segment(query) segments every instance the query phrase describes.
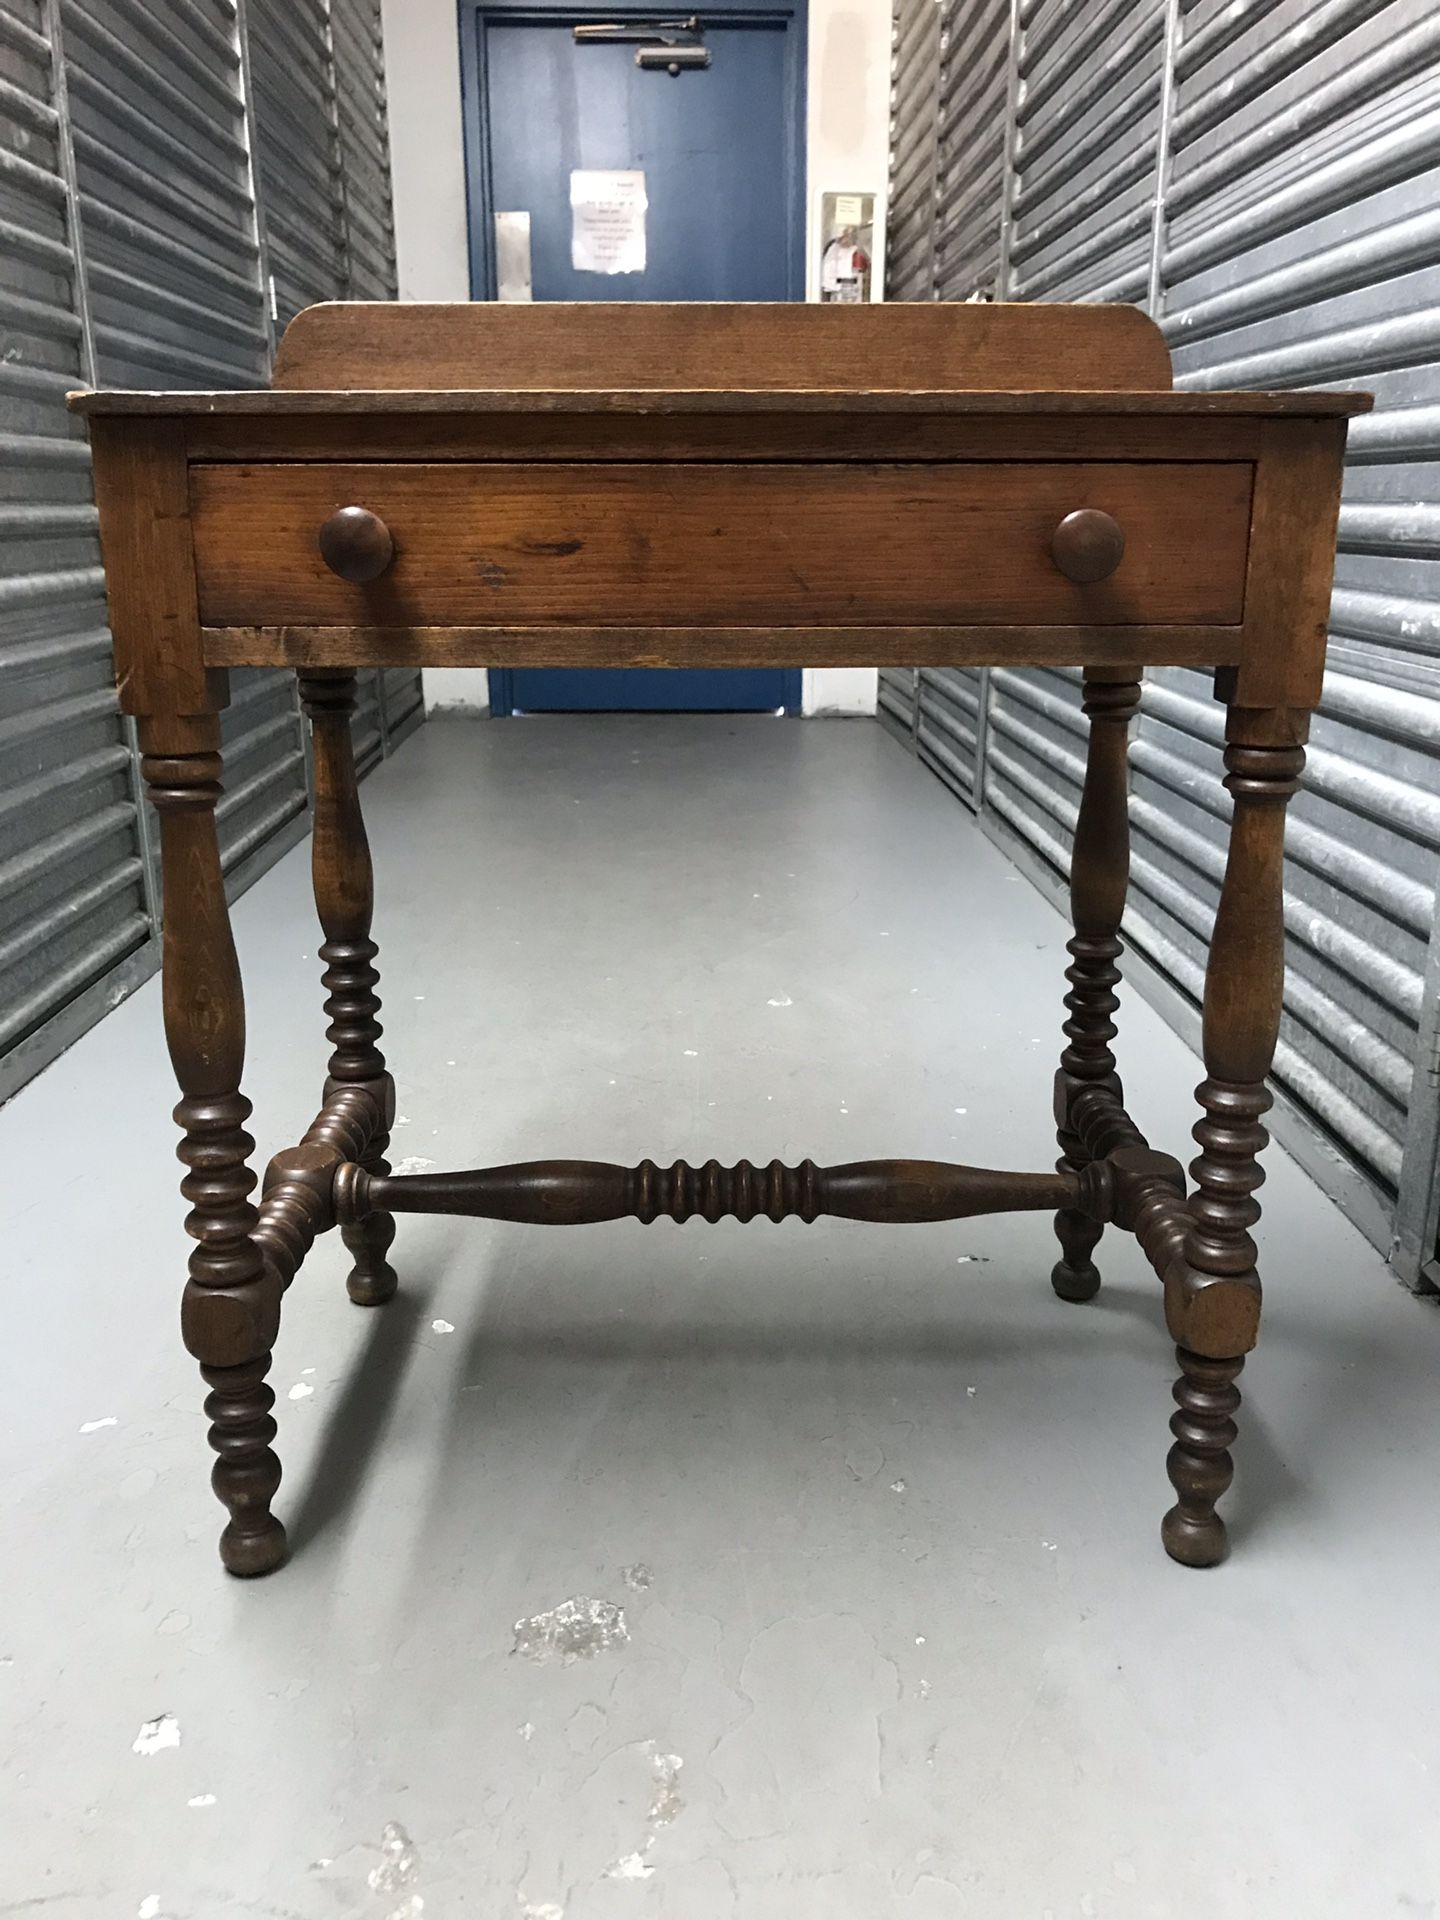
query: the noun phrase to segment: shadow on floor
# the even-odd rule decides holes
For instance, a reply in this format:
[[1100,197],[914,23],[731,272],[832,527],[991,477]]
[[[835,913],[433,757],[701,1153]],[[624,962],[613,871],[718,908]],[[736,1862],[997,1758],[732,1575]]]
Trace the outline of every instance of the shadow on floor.
[[292,1555],[300,1553],[353,1507],[371,1460],[383,1444],[417,1348],[417,1337],[426,1318],[431,1289],[403,1285],[395,1297],[382,1308],[367,1309],[372,1323],[358,1359],[344,1383],[325,1431],[312,1471],[298,1504],[285,1515]]

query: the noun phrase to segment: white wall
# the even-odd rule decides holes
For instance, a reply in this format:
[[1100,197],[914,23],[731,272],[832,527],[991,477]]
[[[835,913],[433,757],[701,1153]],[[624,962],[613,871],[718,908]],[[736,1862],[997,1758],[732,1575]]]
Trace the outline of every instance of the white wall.
[[[881,273],[883,261],[883,201],[888,173],[891,0],[809,0],[807,115],[807,298],[818,298],[819,250],[816,239],[821,194],[827,191],[872,192],[877,196],[876,273]],[[807,669],[804,676],[805,713],[873,713],[876,707],[877,677],[875,669]]]
[[382,0],[399,290],[401,300],[465,301],[470,298],[465,175],[461,105],[457,0]]
[[[456,0],[382,0],[400,298],[456,302],[469,298],[468,244]],[[884,192],[887,177],[891,0],[810,0],[807,103],[808,285],[813,299],[819,270],[814,234],[821,191]],[[867,713],[875,709],[876,673],[868,669],[806,669],[803,705],[807,713]],[[431,710],[485,710],[486,676],[476,671],[427,669],[423,678]],[[877,271],[882,236],[877,234]]]
[[876,268],[883,260],[884,201],[888,172],[891,11],[889,0],[810,0],[808,52],[807,144],[807,298],[818,298],[819,248],[816,242],[820,195],[825,191],[872,192],[877,196]]

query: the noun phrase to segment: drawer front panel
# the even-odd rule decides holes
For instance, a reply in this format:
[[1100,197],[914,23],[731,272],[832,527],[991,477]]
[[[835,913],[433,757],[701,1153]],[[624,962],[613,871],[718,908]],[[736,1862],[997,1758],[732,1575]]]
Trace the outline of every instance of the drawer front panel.
[[[689,466],[669,464],[500,465],[330,464],[191,466],[191,501],[201,617],[205,625],[717,625],[1238,624],[1242,612],[1252,467],[1239,463],[1033,463]],[[320,556],[319,528],[347,505],[380,516],[394,546],[381,577],[359,586],[339,578]],[[1050,540],[1066,515],[1087,507],[1111,515],[1125,533],[1124,557],[1109,578],[1080,586],[1061,573]]]

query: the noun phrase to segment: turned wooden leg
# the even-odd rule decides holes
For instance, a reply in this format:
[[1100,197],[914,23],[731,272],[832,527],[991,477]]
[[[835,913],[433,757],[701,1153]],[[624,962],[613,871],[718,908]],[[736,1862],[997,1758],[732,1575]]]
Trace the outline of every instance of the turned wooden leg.
[[1264,1177],[1257,1160],[1269,1137],[1261,1119],[1272,1101],[1265,1084],[1278,1034],[1284,978],[1283,853],[1285,808],[1303,769],[1306,713],[1232,708],[1227,718],[1226,783],[1234,802],[1227,867],[1215,924],[1204,994],[1203,1041],[1206,1077],[1196,1092],[1204,1112],[1193,1133],[1201,1150],[1191,1169],[1196,1183],[1181,1258],[1165,1276],[1166,1312],[1181,1364],[1168,1473],[1179,1498],[1163,1522],[1162,1537],[1170,1556],[1189,1566],[1218,1565],[1228,1550],[1225,1526],[1215,1509],[1231,1478],[1230,1448],[1239,1394],[1233,1383],[1259,1332],[1260,1288],[1252,1230],[1261,1213],[1254,1195]]
[[[1091,724],[1085,778],[1074,840],[1071,877],[1073,936],[1068,944],[1066,1043],[1056,1081],[1056,1114],[1060,1172],[1082,1170],[1088,1157],[1070,1118],[1074,1099],[1087,1085],[1106,1084],[1120,1091],[1111,1044],[1116,1035],[1119,935],[1129,876],[1129,838],[1126,757],[1128,726],[1140,699],[1139,667],[1086,667],[1083,706]],[[1052,1284],[1059,1297],[1076,1303],[1094,1297],[1101,1277],[1091,1257],[1104,1229],[1079,1210],[1062,1209],[1053,1220],[1062,1255],[1052,1270]]]
[[244,1126],[252,1109],[239,1089],[245,1041],[243,996],[225,897],[215,823],[221,772],[218,720],[208,717],[141,721],[142,768],[159,820],[164,891],[163,998],[167,1043],[183,1096],[174,1112],[183,1136],[177,1153],[188,1169],[181,1186],[191,1209],[185,1225],[195,1240],[182,1309],[182,1332],[211,1390],[205,1404],[216,1461],[211,1484],[231,1516],[219,1542],[222,1561],[231,1572],[245,1577],[267,1573],[285,1561],[285,1530],[269,1509],[282,1473],[271,1444],[276,1434],[266,1376],[279,1320],[280,1282],[253,1234],[257,1215],[248,1198],[256,1182],[247,1162],[255,1144]]
[[1233,1465],[1229,1449],[1238,1435],[1234,1419],[1242,1398],[1234,1382],[1244,1364],[1243,1358],[1211,1359],[1177,1346],[1181,1372],[1172,1392],[1178,1409],[1169,1421],[1174,1440],[1166,1467],[1178,1500],[1162,1522],[1162,1536],[1167,1553],[1180,1563],[1195,1567],[1215,1566],[1227,1556],[1228,1542],[1224,1524],[1215,1511],[1217,1502],[1232,1483]]
[[[312,726],[314,777],[313,885],[318,914],[325,938],[320,947],[332,1052],[326,1091],[343,1084],[367,1088],[375,1096],[382,1120],[362,1163],[367,1172],[383,1176],[391,1171],[386,1155],[394,1112],[394,1087],[379,1046],[377,945],[370,936],[373,910],[373,868],[358,793],[350,720],[355,704],[355,672],[348,669],[317,669],[299,675],[302,699]],[[372,1307],[388,1301],[396,1291],[398,1277],[385,1256],[396,1234],[392,1215],[380,1211],[342,1231],[354,1263],[346,1284],[353,1302]]]

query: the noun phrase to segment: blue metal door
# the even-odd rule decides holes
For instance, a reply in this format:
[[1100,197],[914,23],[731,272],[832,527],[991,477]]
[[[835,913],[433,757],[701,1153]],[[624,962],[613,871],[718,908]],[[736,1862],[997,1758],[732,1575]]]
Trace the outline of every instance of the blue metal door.
[[[676,14],[565,11],[467,1],[462,9],[473,292],[496,298],[495,215],[529,214],[531,286],[534,300],[782,300],[803,297],[803,113],[804,3],[744,11],[730,0],[686,30]],[[800,707],[800,673],[786,670],[516,670],[490,674],[492,712],[614,709],[768,711]],[[571,175],[590,169],[644,174],[644,270],[613,273],[576,268],[572,255]],[[643,36],[678,30],[692,47],[703,47],[710,63],[678,72],[636,63]],[[577,38],[575,27],[612,28],[630,38]]]

